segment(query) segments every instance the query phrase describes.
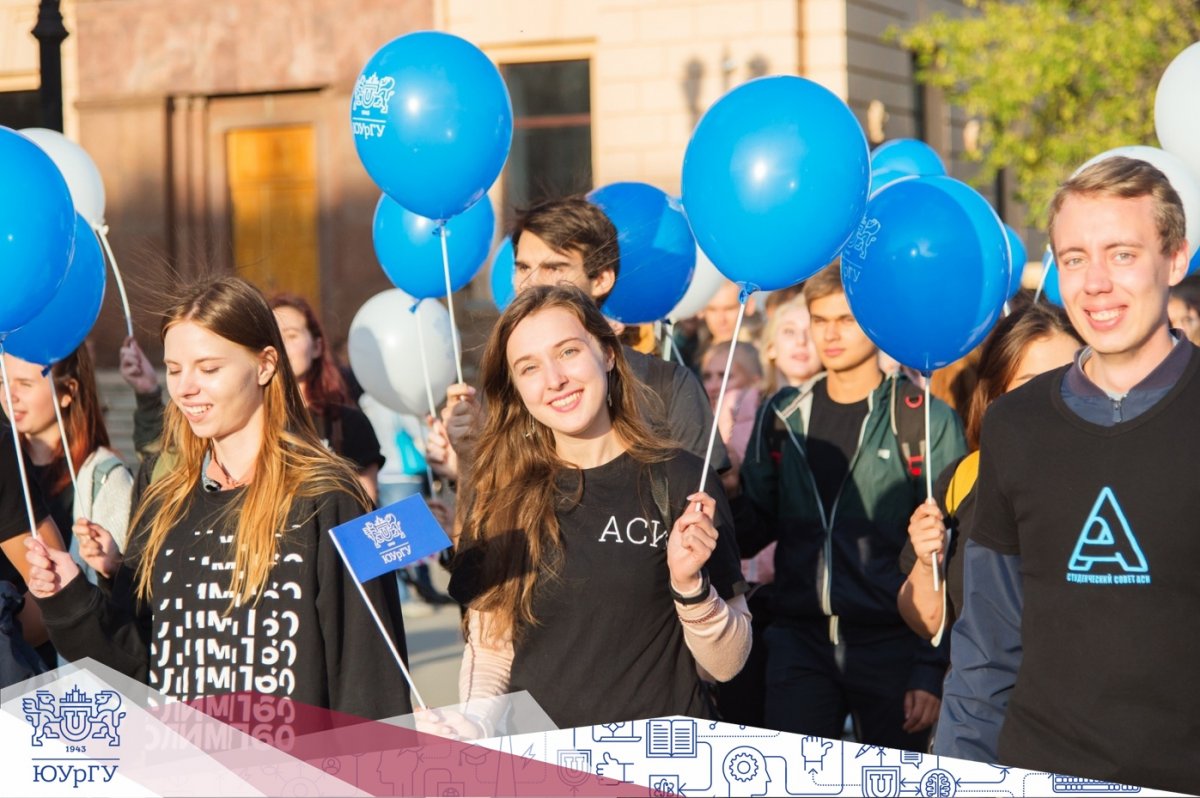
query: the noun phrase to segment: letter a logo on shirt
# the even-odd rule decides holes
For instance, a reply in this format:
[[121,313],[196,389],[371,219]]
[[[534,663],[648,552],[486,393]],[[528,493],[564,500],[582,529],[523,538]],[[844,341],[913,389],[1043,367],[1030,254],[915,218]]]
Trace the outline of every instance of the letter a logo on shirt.
[[1107,563],[1116,564],[1125,574],[1146,574],[1149,570],[1148,563],[1119,503],[1111,487],[1105,487],[1101,491],[1083,527],[1068,565],[1069,571],[1076,573],[1091,573],[1094,566]]

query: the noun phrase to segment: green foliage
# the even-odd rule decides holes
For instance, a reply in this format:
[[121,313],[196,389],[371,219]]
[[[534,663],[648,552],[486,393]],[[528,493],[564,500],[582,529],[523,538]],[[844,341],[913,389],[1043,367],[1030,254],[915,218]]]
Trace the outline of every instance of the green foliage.
[[1114,147],[1135,144],[1156,145],[1153,113],[1155,88],[1165,68],[1180,51],[1200,38],[1200,3],[1195,0],[1042,0],[1017,1],[965,0],[968,11],[957,19],[939,13],[908,30],[888,33],[917,56],[919,81],[943,89],[948,100],[981,121],[979,185],[990,184],[999,168],[1007,168],[1015,183],[1015,194],[1031,211],[1031,222],[1042,222],[1056,186],[1086,159]]

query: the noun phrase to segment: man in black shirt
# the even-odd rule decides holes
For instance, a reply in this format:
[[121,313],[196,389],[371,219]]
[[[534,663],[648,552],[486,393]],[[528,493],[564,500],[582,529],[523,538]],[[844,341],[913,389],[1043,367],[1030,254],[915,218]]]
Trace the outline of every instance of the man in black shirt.
[[963,553],[965,590],[963,614],[953,629],[953,661],[934,751],[939,754],[1183,792],[1200,792],[1196,753],[1200,745],[1200,693],[1194,683],[1200,640],[1193,627],[1200,608],[1198,501],[1193,460],[1200,443],[1200,360],[1188,340],[1168,328],[1168,291],[1187,274],[1188,252],[1182,203],[1164,174],[1143,161],[1114,157],[1084,169],[1061,186],[1051,205],[1049,230],[1066,311],[1087,345],[1071,365],[1044,375],[995,401],[984,420],[974,523]]
[[[766,725],[788,732],[839,738],[847,712],[854,717],[859,742],[922,751],[938,709],[945,659],[911,631],[899,616],[896,600],[903,579],[898,562],[911,513],[923,498],[923,484],[909,471],[897,437],[897,412],[923,413],[923,406],[907,407],[903,394],[920,396],[900,378],[886,378],[878,366],[877,349],[852,316],[836,264],[810,279],[803,290],[812,319],[812,336],[825,371],[805,385],[781,390],[761,409],[741,473],[743,492],[735,522],[744,557],[777,540],[773,621],[764,634],[767,651]],[[966,450],[960,426],[951,409],[937,400],[930,408],[933,448],[926,466],[938,471]]]
[[[569,283],[592,295],[598,306],[603,304],[619,279],[620,259],[616,228],[599,207],[579,196],[543,202],[524,212],[518,219],[512,236],[514,244],[514,289],[519,292],[531,286]],[[647,414],[678,446],[704,459],[713,420],[709,399],[696,375],[683,366],[625,347],[623,351],[635,375],[656,394],[662,407],[646,408]],[[471,458],[482,419],[473,387],[458,383],[449,387],[442,422],[445,426],[445,436],[436,428],[428,440],[430,462],[445,476],[455,478]],[[728,469],[728,457],[719,435],[714,442],[712,464],[717,471]]]

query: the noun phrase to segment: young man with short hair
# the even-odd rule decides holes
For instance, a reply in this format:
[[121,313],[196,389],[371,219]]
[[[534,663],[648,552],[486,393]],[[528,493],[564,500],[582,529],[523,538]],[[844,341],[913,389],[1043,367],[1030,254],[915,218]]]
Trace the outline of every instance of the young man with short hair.
[[[569,283],[588,293],[602,306],[619,278],[620,263],[617,230],[602,209],[582,197],[576,196],[542,202],[519,215],[514,230],[514,287],[517,293],[531,286]],[[646,408],[647,415],[679,446],[703,458],[706,453],[713,416],[705,390],[694,373],[672,362],[638,352],[627,346],[623,350],[634,374],[656,394],[662,407]],[[478,405],[474,402],[475,389],[465,385],[453,385],[448,391],[448,404],[442,415],[449,443],[457,457],[460,470],[464,460],[470,460],[481,423]],[[719,435],[714,442],[712,465],[718,471],[728,467],[728,457]],[[432,460],[446,459],[450,454],[435,434],[430,438]]]
[[[767,725],[786,732],[840,738],[846,713],[853,715],[859,742],[918,751],[926,747],[929,728],[937,715],[946,659],[908,628],[897,610],[897,594],[905,578],[898,565],[911,513],[924,499],[924,482],[910,467],[896,429],[914,419],[923,433],[923,394],[903,377],[886,377],[878,366],[877,349],[855,320],[841,282],[838,263],[811,277],[803,289],[811,317],[811,331],[824,371],[800,387],[784,387],[761,409],[742,470],[743,499],[737,523],[745,557],[777,539],[774,619],[765,632],[767,651]],[[938,472],[966,451],[960,423],[948,406],[936,399],[930,408],[933,450],[921,466]]]
[[1195,529],[1200,503],[1194,476],[1194,455],[1200,444],[1200,362],[1191,343],[1169,329],[1167,306],[1170,288],[1185,276],[1188,264],[1183,207],[1163,173],[1145,162],[1116,156],[1087,168],[1062,184],[1051,205],[1049,230],[1066,311],[1087,345],[1071,365],[1040,376],[994,402],[984,420],[974,523],[964,549],[965,605],[953,630],[952,665],[934,751],[944,755],[1190,793],[1200,791],[1196,753],[1200,746],[1200,692],[1194,683],[1200,643],[1195,627],[1200,611],[1200,536]]

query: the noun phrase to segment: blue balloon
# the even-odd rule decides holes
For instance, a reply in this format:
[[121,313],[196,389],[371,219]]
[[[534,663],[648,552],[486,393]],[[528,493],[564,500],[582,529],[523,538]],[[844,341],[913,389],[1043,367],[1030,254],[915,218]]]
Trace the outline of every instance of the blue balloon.
[[658,321],[666,317],[686,292],[695,269],[696,243],[679,202],[654,186],[636,182],[617,182],[588,193],[588,199],[603,210],[617,229],[620,260],[615,286],[602,307],[604,314],[628,325]]
[[91,331],[100,313],[105,291],[106,269],[99,241],[82,215],[76,215],[74,254],[64,279],[55,295],[36,317],[6,337],[4,347],[6,352],[31,363],[49,366],[67,357],[81,345]]
[[1043,269],[1045,276],[1042,283],[1041,294],[1046,300],[1062,308],[1063,302],[1059,282],[1058,271],[1052,251],[1048,246],[1042,258]]
[[511,145],[513,124],[510,96],[497,68],[477,47],[461,38],[441,32],[423,31],[402,36],[381,47],[368,61],[355,84],[350,113],[355,146],[362,163],[375,183],[397,203],[426,218],[446,220],[460,213],[480,200],[500,173]]
[[[407,210],[384,195],[378,201],[373,224],[373,239],[377,257],[384,271],[395,286],[417,299],[446,297],[446,287],[439,229],[440,223]],[[471,281],[487,258],[495,230],[495,217],[490,201],[485,198],[464,212],[445,223],[447,252],[452,292],[459,290]]]
[[882,169],[878,170],[872,170],[870,178],[870,193],[873,194],[884,187],[896,181],[912,177],[914,175],[892,169]]
[[999,317],[1009,283],[1009,251],[1003,227],[987,201],[971,188],[949,177],[921,177],[894,183],[873,196],[861,226],[842,254],[842,279],[852,311],[866,334],[885,352],[903,364],[925,372],[946,366],[970,352],[984,337]]
[[1188,276],[1196,273],[1200,268],[1200,249],[1198,249],[1196,253],[1192,256],[1187,273]]
[[1014,229],[1005,223],[1004,228],[1009,245],[1011,256],[1011,270],[1010,279],[1006,296],[1010,298],[1019,291],[1021,284],[1021,279],[1027,259],[1027,249]]
[[694,131],[685,154],[682,176],[682,202],[697,243],[719,271],[735,282],[752,289],[773,290],[790,286],[814,274],[835,258],[863,216],[869,185],[869,156],[865,137],[854,115],[842,100],[812,80],[791,76],[757,78],[734,88],[707,110]]
[[74,248],[76,215],[67,183],[49,156],[31,140],[9,128],[0,126],[0,289],[0,337],[31,321],[54,296],[66,273]]
[[946,174],[946,169],[939,155],[927,143],[913,139],[897,139],[885,143],[876,148],[871,155],[871,171],[876,172],[885,170],[913,176],[941,176]]
[[493,300],[499,311],[503,312],[515,296],[514,281],[515,257],[512,238],[509,236],[504,238],[493,256],[491,268],[491,288]]

